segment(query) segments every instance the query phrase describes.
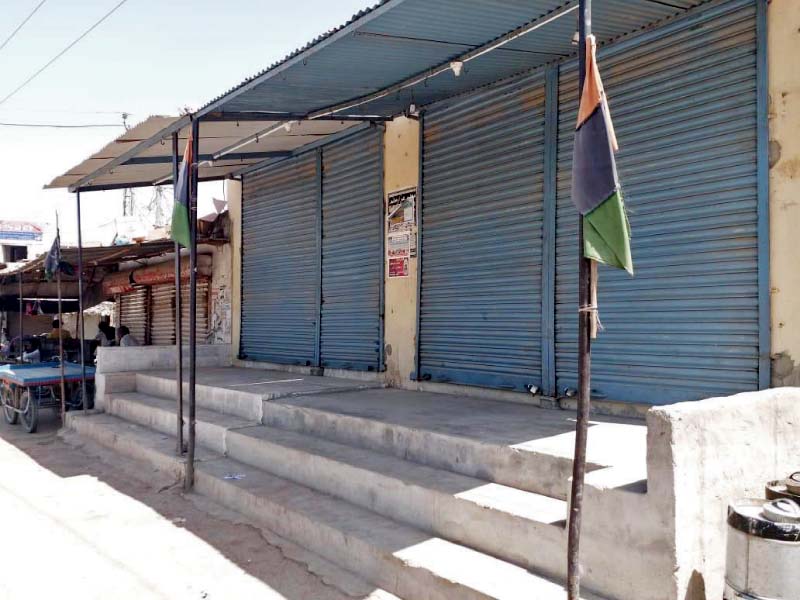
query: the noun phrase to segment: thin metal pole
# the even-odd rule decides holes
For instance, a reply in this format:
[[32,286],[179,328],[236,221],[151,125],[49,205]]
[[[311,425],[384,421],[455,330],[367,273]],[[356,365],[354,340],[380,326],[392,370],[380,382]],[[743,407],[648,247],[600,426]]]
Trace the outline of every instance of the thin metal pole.
[[188,437],[188,447],[186,467],[185,489],[189,490],[194,486],[195,435],[196,415],[195,383],[196,375],[196,275],[197,253],[197,205],[198,171],[197,161],[199,144],[199,123],[198,119],[192,119],[192,160],[190,171],[189,215],[190,223],[190,291],[189,324],[189,410]]
[[79,327],[80,354],[81,366],[81,378],[82,406],[84,414],[88,409],[88,403],[86,387],[86,374],[84,350],[84,339],[85,335],[84,326],[83,303],[83,258],[80,190],[76,190],[76,197],[77,226],[78,248],[78,264],[77,273],[78,277]]
[[23,362],[24,343],[23,318],[23,288],[22,273],[20,272],[18,276],[19,310],[18,325],[19,334],[18,353],[17,358],[19,363]]
[[[179,242],[174,242],[175,258],[175,334],[177,357],[176,377],[177,389],[177,445],[176,450],[178,455],[183,455],[183,388],[182,384],[183,370],[182,366],[183,356],[181,282],[181,248]],[[178,168],[178,132],[174,132],[172,136],[173,166],[173,188],[177,194]]]
[[58,303],[59,337],[59,351],[60,373],[61,411],[62,424],[65,424],[66,401],[65,390],[66,392],[65,379],[64,354],[63,347],[63,321],[61,276],[60,253],[61,245],[60,238],[59,216],[56,212],[57,235],[59,254],[59,261],[56,272],[57,283]]
[[[595,316],[590,310],[592,269],[589,260],[584,257],[584,236],[582,215],[579,215],[578,245],[579,254],[578,327],[578,399],[576,431],[568,531],[568,575],[567,582],[568,600],[578,600],[580,596],[580,558],[579,547],[582,515],[582,511],[590,403],[591,335],[591,323]],[[579,0],[579,103],[585,78],[586,37],[591,34],[591,0]]]

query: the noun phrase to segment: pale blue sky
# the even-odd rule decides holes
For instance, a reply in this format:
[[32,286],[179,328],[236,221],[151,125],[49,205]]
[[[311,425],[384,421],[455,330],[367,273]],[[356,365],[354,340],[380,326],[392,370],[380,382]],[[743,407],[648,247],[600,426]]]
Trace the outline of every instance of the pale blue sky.
[[[152,114],[176,114],[182,106],[198,107],[322,33],[338,25],[369,4],[371,0],[295,0],[291,2],[271,0],[128,0],[121,8],[13,98],[0,106],[0,122],[45,123],[121,123],[121,111],[129,112],[134,124]],[[64,243],[74,241],[74,200],[71,194],[42,190],[42,186],[123,132],[119,129],[27,129],[0,126],[0,219],[23,219],[52,222],[56,206],[60,208]],[[0,99],[6,95],[115,5],[120,0],[48,0],[0,53]],[[94,192],[81,196],[88,239],[93,227],[121,213],[121,192]],[[0,3],[0,44],[41,0],[7,0]],[[220,184],[205,184],[200,197],[204,204],[214,195],[221,196]],[[139,193],[149,198],[149,189]]]

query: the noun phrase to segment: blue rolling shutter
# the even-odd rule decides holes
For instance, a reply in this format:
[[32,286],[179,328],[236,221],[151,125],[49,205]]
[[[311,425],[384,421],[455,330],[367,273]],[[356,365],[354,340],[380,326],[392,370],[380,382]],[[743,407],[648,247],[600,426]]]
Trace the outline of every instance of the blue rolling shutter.
[[[592,389],[598,398],[651,403],[665,403],[758,389],[758,340],[756,118],[756,10],[754,0],[737,0],[716,6],[599,50],[599,60],[619,141],[618,168],[630,215],[636,277],[601,266],[599,281],[600,316],[605,329],[593,344]],[[574,62],[561,67],[557,192],[556,363],[558,391],[576,387],[577,355],[577,217],[569,196],[572,142],[577,106],[576,68]]]
[[242,258],[242,318],[241,351],[246,358],[286,364],[313,365],[316,361],[316,334],[318,317],[319,253],[317,234],[317,206],[318,186],[316,154],[310,153],[249,174],[244,178],[242,220],[243,253]]
[[424,117],[422,227],[422,269],[419,342],[421,379],[522,390],[541,385],[541,301],[543,192],[544,76],[539,72],[429,107]]
[[322,296],[320,345],[321,365],[325,367],[365,370],[381,370],[383,257],[382,129],[374,128],[323,147],[322,222]]

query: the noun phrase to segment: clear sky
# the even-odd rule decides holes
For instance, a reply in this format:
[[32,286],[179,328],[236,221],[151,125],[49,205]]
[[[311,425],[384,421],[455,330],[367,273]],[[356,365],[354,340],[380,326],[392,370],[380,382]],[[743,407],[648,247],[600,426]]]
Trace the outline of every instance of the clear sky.
[[[128,112],[133,125],[152,114],[175,115],[183,107],[197,108],[220,94],[368,6],[371,0],[259,0],[130,0],[19,93],[0,106],[0,123],[122,124],[121,112]],[[75,242],[75,203],[73,195],[59,190],[42,190],[42,186],[122,133],[123,128],[69,129],[41,129],[0,126],[0,219],[21,219],[53,224],[57,207],[62,221],[62,238],[65,244]],[[0,98],[4,97],[117,4],[120,0],[48,0],[0,53]],[[122,214],[121,191],[82,194],[84,237],[88,242],[98,238],[96,227]],[[0,5],[0,45],[41,0],[7,0]],[[210,212],[210,198],[223,196],[221,183],[201,184],[200,212]],[[152,191],[143,188],[136,198],[149,199]]]

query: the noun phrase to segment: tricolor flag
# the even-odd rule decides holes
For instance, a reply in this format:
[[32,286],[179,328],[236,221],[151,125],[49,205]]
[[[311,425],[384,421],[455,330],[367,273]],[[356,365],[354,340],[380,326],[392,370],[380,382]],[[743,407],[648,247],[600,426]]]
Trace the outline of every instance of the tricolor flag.
[[190,244],[189,195],[189,187],[190,171],[193,160],[193,141],[191,131],[187,140],[187,142],[182,162],[179,169],[179,173],[177,182],[174,186],[174,203],[171,228],[171,239],[187,248]]
[[74,270],[70,264],[62,260],[62,255],[60,243],[60,232],[57,228],[57,233],[53,243],[45,258],[44,264],[45,272],[45,277],[47,281],[52,281],[56,276],[59,271],[68,275],[74,275]]
[[52,281],[61,267],[60,233],[57,230],[57,234],[49,251],[46,256],[44,263],[45,273],[45,277],[47,281]]
[[576,129],[573,158],[572,189],[573,200],[583,218],[584,236],[584,256],[589,259],[628,271],[632,276],[633,266],[630,248],[630,228],[618,179],[614,155],[618,148],[606,97],[595,58],[596,44],[594,36],[589,35],[586,41],[586,71]]

